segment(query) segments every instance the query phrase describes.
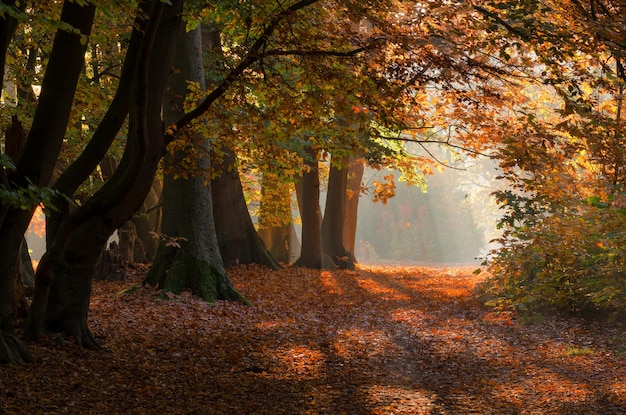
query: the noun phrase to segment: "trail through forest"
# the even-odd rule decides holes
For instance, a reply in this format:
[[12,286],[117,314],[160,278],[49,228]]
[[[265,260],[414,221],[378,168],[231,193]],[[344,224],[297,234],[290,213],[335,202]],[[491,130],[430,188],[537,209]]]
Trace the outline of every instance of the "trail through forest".
[[140,282],[143,270],[125,282],[97,282],[94,287],[90,317],[91,329],[109,352],[99,353],[80,349],[70,340],[50,334],[41,345],[28,345],[39,363],[0,367],[0,414],[429,414],[626,414],[626,345],[624,328],[551,316],[530,323],[510,313],[498,313],[481,306],[472,293],[483,277],[472,274],[473,268],[363,267],[355,272],[343,271],[331,272],[289,268],[276,272],[244,266],[229,270],[234,283],[253,305],[221,302],[210,306],[186,294],[161,300],[152,288],[141,288],[131,295],[119,292]]

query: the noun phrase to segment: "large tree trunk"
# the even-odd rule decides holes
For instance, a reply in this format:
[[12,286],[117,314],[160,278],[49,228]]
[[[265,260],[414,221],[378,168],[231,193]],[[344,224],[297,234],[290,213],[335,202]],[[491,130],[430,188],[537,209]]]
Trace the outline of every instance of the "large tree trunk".
[[355,262],[358,262],[354,255],[355,251],[357,223],[358,211],[358,206],[360,198],[361,184],[364,172],[364,163],[362,159],[353,157],[349,163],[348,178],[345,207],[343,234],[344,244],[346,251],[352,254]]
[[302,245],[300,258],[294,263],[298,266],[315,269],[321,269],[323,265],[328,265],[326,260],[323,261],[323,257],[321,241],[321,225],[322,217],[319,203],[320,185],[317,152],[310,146],[306,148],[307,152],[304,159],[304,163],[309,168],[302,175],[299,185],[300,192],[299,201],[300,211],[302,222]]
[[[162,196],[163,206],[162,233],[166,239],[160,243],[154,263],[143,283],[157,286],[167,292],[171,292],[177,294],[186,289],[209,302],[217,300],[245,300],[234,288],[227,275],[220,254],[213,216],[212,206],[211,187],[205,184],[205,179],[192,174],[186,178],[177,178],[171,173],[165,176]],[[187,81],[198,82],[204,90],[204,73],[202,59],[202,36],[199,28],[187,33],[183,29],[180,33],[175,61],[177,71],[170,79],[171,93],[164,108],[166,120],[174,120],[183,115],[183,103],[187,90]],[[206,151],[196,144],[200,153],[205,152],[198,161],[199,171],[208,171],[210,167],[210,158]],[[166,158],[167,163],[173,163],[174,169],[181,154],[174,154]],[[195,137],[186,137],[192,142],[200,138],[201,134]],[[189,129],[181,133],[192,134]]]
[[[30,182],[39,186],[47,186],[51,178],[61,147],[69,118],[77,82],[84,63],[84,57],[87,45],[82,36],[89,36],[96,8],[92,3],[82,5],[76,2],[64,1],[60,19],[75,29],[77,33],[61,29],[57,31],[43,81],[38,103],[29,134],[15,172],[10,174],[9,183],[26,188]],[[0,305],[0,328],[11,329],[13,314],[12,305],[12,299],[6,298],[13,289],[5,290],[13,285],[19,269],[16,265],[24,235],[35,208],[26,210],[15,207],[9,207],[0,226]],[[16,346],[10,356],[1,356],[0,359],[12,361],[21,354],[20,348]],[[0,54],[4,56],[5,49]]]
[[[71,333],[81,345],[95,349],[99,348],[89,333],[86,320],[92,279],[97,259],[109,236],[138,210],[151,186],[165,147],[163,123],[161,116],[162,100],[181,20],[182,0],[177,0],[168,6],[156,1],[138,58],[139,68],[136,73],[135,98],[131,107],[128,140],[121,162],[113,175],[93,197],[65,218],[55,233],[54,241],[42,258],[36,273],[37,286],[25,330],[25,338],[37,339],[44,329],[44,320],[47,327]],[[152,48],[152,38],[156,46]]]
[[330,169],[328,184],[328,188],[324,216],[321,227],[322,243],[323,252],[331,258],[337,268],[342,269],[354,269],[354,259],[351,252],[346,251],[343,240],[348,178],[348,167],[336,163],[334,159]]
[[259,228],[258,233],[261,238],[272,255],[276,260],[287,264],[292,262],[300,256],[301,247],[296,232],[294,224],[292,219],[290,183],[286,183],[281,181],[274,175],[267,173],[263,175],[261,182],[261,200],[259,210]]
[[221,173],[211,181],[213,208],[216,229],[221,255],[226,267],[238,264],[249,264],[254,263],[277,269],[281,267],[268,251],[253,225],[245,200],[239,174],[235,162],[235,153],[229,149],[223,149],[223,159],[214,164],[215,170]]
[[99,258],[110,235],[109,228],[103,223],[105,216],[99,216],[88,221],[77,230],[65,252],[63,259],[55,269],[55,278],[50,287],[45,319],[45,329],[69,334],[83,347],[99,351],[100,347],[92,336],[87,325],[87,318],[91,289],[92,278]]

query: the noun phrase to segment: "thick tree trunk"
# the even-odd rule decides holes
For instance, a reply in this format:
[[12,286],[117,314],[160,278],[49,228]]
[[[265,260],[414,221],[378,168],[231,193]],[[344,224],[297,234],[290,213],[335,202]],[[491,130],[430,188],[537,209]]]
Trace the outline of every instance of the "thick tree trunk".
[[[147,40],[156,32],[154,39],[155,48],[151,47],[152,42],[145,42],[138,59],[140,63],[134,90],[136,97],[130,111],[129,134],[125,151],[119,166],[113,175],[93,197],[65,218],[55,236],[54,241],[42,258],[36,273],[37,287],[25,329],[25,337],[36,340],[44,329],[44,321],[51,328],[60,329],[72,334],[79,343],[87,347],[98,348],[90,334],[86,323],[91,283],[97,259],[109,236],[138,210],[149,191],[165,147],[163,124],[161,116],[162,100],[181,18],[182,0],[178,0],[169,5],[154,1],[155,12],[158,17],[151,16],[151,24],[146,31]],[[74,295],[66,295],[69,289]],[[52,269],[55,277],[52,281]]]
[[[177,178],[172,174],[166,174],[162,194],[163,202],[162,234],[167,238],[160,243],[154,263],[143,283],[157,286],[167,292],[171,292],[177,294],[186,289],[209,302],[217,300],[245,300],[234,288],[227,275],[220,254],[213,216],[211,187],[205,184],[205,178],[191,175],[187,178]],[[165,121],[174,120],[183,115],[183,103],[187,90],[187,81],[198,82],[204,89],[204,73],[202,61],[202,38],[199,28],[187,33],[182,29],[178,37],[178,44],[175,62],[177,71],[170,79],[171,92],[168,96],[164,110]],[[210,156],[205,153],[198,161],[200,171],[207,171],[210,167]],[[165,160],[170,163],[176,163],[179,154],[174,154]],[[187,137],[193,140],[201,137]],[[180,133],[191,133],[187,130]]]
[[329,175],[327,196],[323,220],[321,226],[322,242],[323,252],[331,258],[337,268],[342,269],[354,269],[354,259],[351,253],[346,251],[343,240],[344,230],[344,222],[346,206],[348,175],[348,168],[332,162]]
[[65,252],[64,258],[55,269],[55,278],[50,287],[45,317],[45,329],[69,334],[74,338],[78,345],[94,350],[100,350],[100,346],[92,336],[87,325],[87,319],[91,290],[92,277],[105,244],[112,232],[103,222],[107,218],[100,216],[88,221],[77,230]]
[[287,264],[292,262],[299,257],[301,248],[292,218],[290,184],[282,182],[275,176],[269,173],[263,175],[261,182],[261,200],[259,210],[259,228],[258,233],[271,254],[276,260]]
[[[60,19],[74,28],[77,32],[71,32],[64,29],[57,30],[42,85],[38,103],[28,137],[15,171],[9,175],[9,183],[24,187],[28,186],[30,182],[39,186],[47,186],[51,178],[61,147],[69,118],[77,82],[84,63],[84,57],[87,45],[82,36],[89,36],[96,8],[92,3],[82,5],[74,2],[64,1]],[[11,306],[13,299],[7,298],[17,277],[20,247],[34,209],[25,210],[11,206],[7,211],[0,226],[0,305],[0,327],[5,330],[12,325],[13,311]],[[18,346],[13,348],[12,356],[22,356]],[[3,27],[3,48],[7,45]],[[4,59],[5,50],[0,51]],[[5,341],[4,344],[15,343]]]
[[323,265],[329,265],[325,259],[323,262],[323,257],[321,241],[321,224],[322,218],[319,203],[319,194],[320,190],[319,173],[317,153],[313,148],[307,146],[307,151],[304,162],[308,167],[308,171],[304,172],[299,185],[300,193],[299,199],[300,211],[302,222],[302,245],[300,258],[294,263],[298,266],[315,269],[321,269]]
[[239,174],[236,167],[234,151],[228,149],[223,149],[223,159],[214,164],[214,170],[221,173],[211,181],[214,220],[221,254],[225,266],[229,267],[238,264],[249,264],[254,263],[277,269],[281,267],[268,251],[253,225],[245,200]]
[[364,163],[362,159],[354,157],[350,161],[348,173],[348,181],[346,197],[343,233],[344,244],[346,251],[352,254],[355,262],[358,262],[354,255],[355,251],[357,223],[358,211],[358,206],[360,198],[361,184],[364,172]]
[[193,294],[211,302],[218,300],[237,300],[242,298],[233,287],[228,278],[222,262],[215,232],[211,218],[211,188],[205,185],[203,178],[176,179],[166,174],[163,191],[163,222],[161,231],[167,239],[160,243],[154,263],[143,283],[161,288],[166,292],[177,294],[188,288]]

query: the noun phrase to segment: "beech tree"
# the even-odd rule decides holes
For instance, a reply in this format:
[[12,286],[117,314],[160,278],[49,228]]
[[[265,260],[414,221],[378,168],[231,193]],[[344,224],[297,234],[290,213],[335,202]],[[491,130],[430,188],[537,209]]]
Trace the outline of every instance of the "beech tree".
[[237,166],[235,152],[228,149],[222,149],[221,160],[216,164],[217,176],[211,180],[213,195],[214,214],[220,250],[224,263],[228,266],[239,264],[250,264],[255,263],[275,269],[281,268],[275,259],[267,249],[257,232],[250,216],[244,195],[240,177]]
[[[25,337],[35,340],[46,328],[68,332],[84,347],[100,348],[88,330],[87,319],[91,282],[96,263],[109,236],[132,216],[145,200],[167,146],[194,136],[201,125],[228,127],[213,131],[223,139],[238,138],[228,147],[238,155],[254,155],[253,150],[281,146],[300,161],[292,176],[302,175],[302,200],[303,236],[301,264],[319,269],[323,263],[319,185],[318,161],[331,154],[341,183],[331,200],[341,206],[346,202],[345,167],[352,156],[360,156],[375,165],[402,166],[410,179],[428,171],[428,157],[411,155],[399,143],[410,141],[479,149],[487,145],[503,115],[497,109],[515,103],[515,86],[507,80],[512,75],[521,75],[522,60],[508,54],[498,37],[486,37],[492,16],[468,2],[358,2],[300,0],[286,5],[275,1],[206,4],[193,2],[140,1],[134,23],[124,26],[131,38],[118,42],[127,49],[115,94],[93,129],[76,128],[84,135],[92,134],[86,147],[68,168],[64,164],[55,184],[51,181],[72,113],[73,96],[85,67],[90,30],[97,7],[89,2],[64,1],[61,21],[45,69],[35,111],[20,160],[4,160],[1,181],[5,184],[0,214],[0,314],[3,332],[0,359],[15,361],[29,358],[10,334],[13,322],[12,300],[22,236],[36,204],[42,201],[59,209],[59,215],[50,215],[48,249],[37,268],[35,293],[25,329]],[[185,4],[195,6],[203,18],[221,25],[220,33],[230,41],[220,70],[212,72],[213,77],[184,111],[164,117],[164,99]],[[208,280],[214,292],[228,299],[240,298],[229,284],[219,259],[214,256],[189,259],[207,251],[216,252],[209,214],[203,221],[204,234],[192,234],[170,218],[165,221],[171,242],[183,243],[173,256],[190,260],[192,270],[216,270]],[[124,138],[123,155],[115,171],[98,190],[73,204],[64,199],[77,200],[77,188],[97,167],[120,131]],[[335,260],[344,258],[346,250],[342,227],[344,208],[330,208],[325,229],[339,233],[326,241]],[[9,0],[2,3],[0,45],[4,45],[23,15]],[[207,211],[212,203],[206,188],[193,179],[165,193],[189,187],[184,197],[199,195]],[[367,135],[359,135],[350,121],[363,115]],[[121,4],[98,2],[105,11],[121,10]],[[178,266],[165,265],[157,275],[173,274]],[[444,132],[433,139],[420,133],[439,129]],[[209,244],[192,249],[192,236]],[[186,90],[180,77],[176,89],[181,97]],[[198,123],[211,109],[220,112]],[[212,149],[220,149],[224,142],[210,142]],[[228,98],[224,106],[216,107],[219,98]],[[170,287],[180,287],[178,277]],[[159,276],[158,284],[168,286]]]
[[[88,39],[95,12],[95,6],[91,4],[80,5],[72,2],[64,2],[60,20],[76,30],[72,32],[62,29],[57,30],[54,43],[42,84],[37,107],[25,144],[19,159],[15,163],[15,169],[6,174],[6,185],[8,189],[23,189],[29,186],[47,186],[51,178],[56,160],[59,154],[69,118],[76,86],[82,67]],[[3,202],[4,212],[0,226],[0,296],[0,326],[3,332],[12,333],[13,320],[12,299],[13,287],[19,274],[19,254],[23,237],[34,211],[34,204],[28,207],[11,205]],[[0,354],[0,361],[19,361],[27,357],[21,350],[10,347],[2,347]],[[4,14],[3,24],[10,25],[13,30],[2,28],[3,35],[7,36],[6,45],[17,22],[15,15],[9,17],[8,12]],[[6,55],[6,49],[1,52]]]
[[[163,224],[161,231],[165,236],[159,247],[154,263],[144,282],[178,295],[183,289],[190,289],[192,293],[208,301],[213,301],[217,299],[232,300],[242,298],[233,287],[225,271],[220,252],[213,217],[211,187],[205,177],[178,173],[175,167],[188,153],[175,148],[166,158],[166,162],[174,172],[165,174],[163,193]],[[204,67],[202,60],[202,39],[200,27],[186,33],[182,27],[174,60],[175,72],[170,78],[170,87],[165,108],[164,122],[169,125],[184,114],[184,102],[189,82],[195,83],[200,90],[205,90]],[[189,128],[183,134],[179,133],[179,140],[185,140],[185,145],[202,154],[197,158],[197,170],[208,171],[210,163],[206,140],[202,140],[202,130],[198,133]]]
[[509,120],[503,133],[503,144],[496,154],[510,187],[497,193],[497,199],[504,209],[502,246],[490,262],[492,271],[491,292],[498,295],[491,303],[507,307],[520,306],[530,310],[542,312],[546,309],[580,313],[604,313],[620,319],[626,309],[623,252],[625,237],[623,229],[624,197],[623,95],[626,80],[624,68],[624,5],[622,1],[589,1],[524,1],[516,4],[506,1],[489,2],[476,7],[492,24],[492,30],[505,36],[508,48],[526,56],[539,69],[532,74],[532,84],[523,92],[527,100],[517,111],[523,116]]
[[[123,157],[113,176],[84,204],[63,219],[39,264],[36,274],[36,290],[24,335],[35,340],[45,328],[68,332],[80,344],[97,350],[100,346],[94,341],[87,327],[87,318],[92,278],[97,261],[110,235],[139,209],[151,186],[166,144],[161,112],[163,98],[181,19],[182,1],[168,6],[158,1],[152,4],[137,59],[137,69],[134,74],[133,95],[130,108],[128,137]],[[140,19],[146,19],[142,12]]]

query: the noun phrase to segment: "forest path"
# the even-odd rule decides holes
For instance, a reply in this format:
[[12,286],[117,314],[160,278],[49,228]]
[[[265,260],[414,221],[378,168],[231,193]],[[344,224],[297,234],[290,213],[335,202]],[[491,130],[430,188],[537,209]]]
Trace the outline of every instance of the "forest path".
[[78,414],[498,414],[626,414],[626,332],[622,329],[570,318],[548,317],[529,325],[510,313],[498,313],[481,306],[473,296],[474,288],[482,279],[469,267],[362,267],[356,271],[315,271],[292,268],[271,272],[251,265],[228,270],[234,283],[253,305],[217,302],[213,307],[185,294],[158,301],[154,289],[143,288],[128,296],[118,292],[141,281],[142,271],[124,283],[98,282],[94,285],[90,322],[93,332],[110,352],[97,353],[79,349],[73,344],[51,334],[42,345],[28,345],[39,362],[33,365],[0,367],[0,414],[73,413]]

